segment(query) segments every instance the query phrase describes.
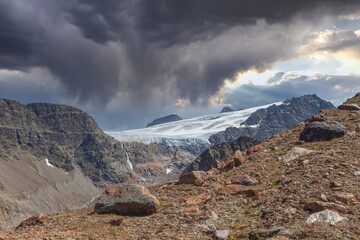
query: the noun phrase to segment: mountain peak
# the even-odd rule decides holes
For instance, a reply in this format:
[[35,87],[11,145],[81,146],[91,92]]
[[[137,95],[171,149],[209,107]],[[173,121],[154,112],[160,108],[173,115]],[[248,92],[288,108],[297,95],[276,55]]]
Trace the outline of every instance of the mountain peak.
[[219,112],[222,113],[235,111],[229,107],[225,107]]
[[158,118],[154,120],[150,123],[148,123],[146,127],[149,127],[160,124],[171,122],[182,120],[184,119],[179,116],[175,114],[171,114],[163,117]]

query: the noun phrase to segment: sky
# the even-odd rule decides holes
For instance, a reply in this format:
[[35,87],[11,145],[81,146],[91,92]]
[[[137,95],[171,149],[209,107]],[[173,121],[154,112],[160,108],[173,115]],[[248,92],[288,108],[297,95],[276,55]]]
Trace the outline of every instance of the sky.
[[25,104],[33,102],[47,102],[71,105],[84,110],[92,116],[103,130],[121,130],[145,127],[148,122],[165,115],[174,114],[187,118],[218,112],[225,106],[235,109],[253,107],[307,94],[315,94],[338,105],[360,90],[360,0],[303,0],[299,1],[277,0],[180,0],[67,0],[0,0],[0,98],[13,99]]

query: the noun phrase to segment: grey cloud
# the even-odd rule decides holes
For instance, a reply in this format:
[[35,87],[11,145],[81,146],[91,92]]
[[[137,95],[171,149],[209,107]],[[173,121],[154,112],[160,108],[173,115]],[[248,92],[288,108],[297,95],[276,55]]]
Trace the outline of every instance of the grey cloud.
[[255,68],[261,71],[269,67],[273,62],[294,57],[294,40],[297,36],[297,19],[305,19],[306,24],[311,24],[326,15],[337,15],[353,12],[360,3],[356,1],[337,1],[311,0],[297,1],[279,0],[275,1],[261,0],[246,1],[232,0],[223,1],[207,0],[126,0],[122,1],[112,0],[97,1],[92,0],[51,1],[47,0],[1,0],[0,5],[0,69],[17,69],[25,72],[34,67],[43,67],[49,70],[66,94],[63,99],[73,99],[81,105],[98,105],[98,109],[106,106],[120,116],[127,115],[127,119],[134,119],[151,112],[155,107],[162,108],[173,105],[178,98],[189,98],[192,104],[202,103],[207,105],[207,100],[221,88],[226,78],[233,78],[237,72]]

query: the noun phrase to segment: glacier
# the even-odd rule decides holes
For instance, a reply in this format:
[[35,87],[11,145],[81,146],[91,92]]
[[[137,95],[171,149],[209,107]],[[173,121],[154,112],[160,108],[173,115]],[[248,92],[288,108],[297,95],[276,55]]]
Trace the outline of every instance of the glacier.
[[[273,105],[280,105],[284,102],[276,102],[269,104],[260,106],[231,112],[213,114],[187,119],[157,125],[145,128],[122,131],[106,131],[107,134],[122,142],[140,142],[148,144],[152,143],[156,143],[171,147],[186,146],[202,144],[211,144],[208,140],[209,137],[214,134],[224,130],[229,127],[241,127],[241,123],[245,121],[252,113],[259,109],[267,108]],[[256,128],[259,124],[252,126]]]

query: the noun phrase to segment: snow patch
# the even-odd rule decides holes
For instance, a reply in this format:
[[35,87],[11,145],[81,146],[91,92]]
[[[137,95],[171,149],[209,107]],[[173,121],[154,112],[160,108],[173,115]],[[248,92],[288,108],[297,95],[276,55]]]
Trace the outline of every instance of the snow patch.
[[54,168],[54,166],[50,163],[49,162],[48,158],[45,159],[47,166]]

